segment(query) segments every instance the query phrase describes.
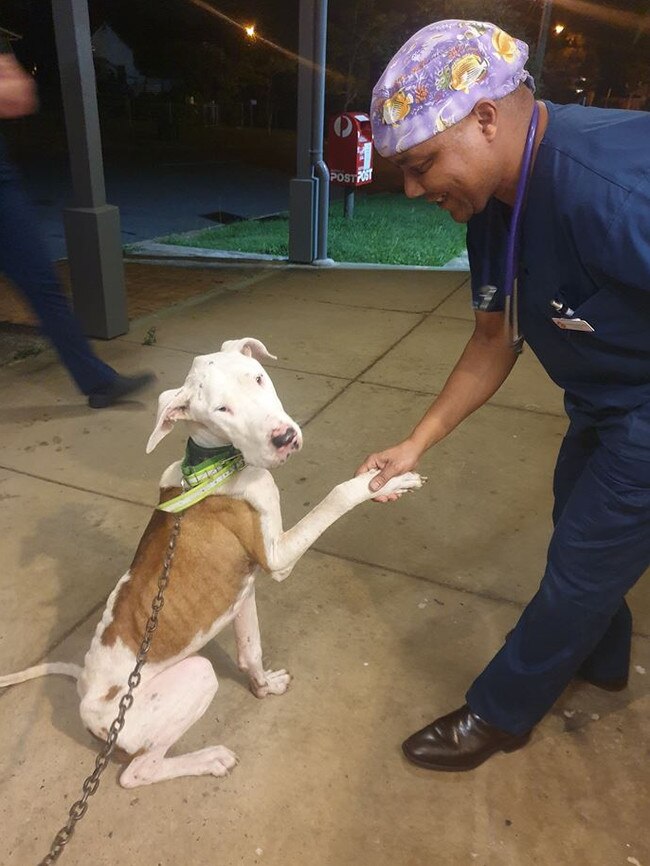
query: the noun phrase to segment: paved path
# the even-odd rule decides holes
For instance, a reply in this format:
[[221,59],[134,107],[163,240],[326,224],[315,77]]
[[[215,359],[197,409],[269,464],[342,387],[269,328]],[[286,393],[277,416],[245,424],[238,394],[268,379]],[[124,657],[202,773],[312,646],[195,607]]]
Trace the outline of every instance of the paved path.
[[[112,765],[61,862],[69,866],[200,866],[629,866],[650,864],[647,746],[650,730],[650,605],[648,579],[629,594],[636,623],[630,688],[616,695],[572,683],[522,751],[496,757],[468,775],[433,774],[406,764],[398,747],[404,736],[462,702],[465,689],[502,642],[539,582],[549,538],[552,465],[566,424],[560,395],[527,351],[496,397],[421,461],[429,482],[423,490],[387,507],[367,503],[329,529],[283,585],[261,580],[258,594],[265,663],[289,668],[296,678],[286,696],[256,701],[232,661],[233,639],[229,630],[206,650],[221,683],[213,704],[177,747],[187,750],[224,742],[242,758],[228,779],[181,779],[128,792],[117,786],[118,765]],[[189,283],[211,274],[216,283],[210,293],[135,321],[129,334],[99,348],[122,371],[152,367],[161,379],[140,401],[97,413],[87,409],[49,353],[0,370],[2,449],[0,464],[0,672],[44,659],[81,661],[107,594],[131,561],[140,534],[149,519],[161,470],[183,452],[185,431],[177,428],[149,457],[144,454],[159,390],[180,385],[195,354],[214,351],[224,338],[259,336],[279,358],[268,368],[288,411],[304,425],[305,449],[275,473],[282,495],[285,526],[290,526],[374,450],[402,437],[437,394],[473,327],[465,273],[222,268],[186,268],[179,273]],[[39,862],[93,764],[96,745],[79,721],[72,682],[51,676],[0,693],[0,865],[25,866]]]

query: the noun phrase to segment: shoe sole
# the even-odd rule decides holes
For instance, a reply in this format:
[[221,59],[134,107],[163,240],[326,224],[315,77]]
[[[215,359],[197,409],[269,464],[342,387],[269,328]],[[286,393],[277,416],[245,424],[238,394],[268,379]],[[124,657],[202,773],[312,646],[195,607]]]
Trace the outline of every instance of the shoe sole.
[[117,394],[99,394],[89,395],[88,400],[89,407],[93,409],[99,409],[111,407],[111,406],[136,399],[138,394],[144,387],[150,383],[146,382],[128,390]]
[[108,399],[88,398],[88,404],[90,408],[95,409],[107,408],[114,402]]
[[472,770],[478,767],[494,755],[500,752],[507,753],[516,751],[528,744],[532,735],[528,734],[525,738],[496,749],[480,759],[470,764],[457,765],[441,764],[435,764],[420,760],[410,755],[402,744],[402,750],[404,755],[409,762],[424,769],[447,772],[460,772]]
[[592,680],[585,677],[578,677],[580,681],[593,686],[599,689],[610,692],[620,692],[627,688],[628,684],[628,680],[627,678],[619,680],[603,681]]

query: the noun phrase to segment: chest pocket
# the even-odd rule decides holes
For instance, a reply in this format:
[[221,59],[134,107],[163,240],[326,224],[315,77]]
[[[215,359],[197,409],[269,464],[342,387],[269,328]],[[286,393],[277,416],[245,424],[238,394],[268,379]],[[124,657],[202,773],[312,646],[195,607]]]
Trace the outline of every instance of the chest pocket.
[[628,351],[650,353],[650,294],[646,300],[639,294],[635,297],[625,290],[619,291],[604,286],[574,309],[574,318],[582,319],[590,324],[594,329],[594,333],[570,331],[565,332],[577,340],[582,339],[592,340]]

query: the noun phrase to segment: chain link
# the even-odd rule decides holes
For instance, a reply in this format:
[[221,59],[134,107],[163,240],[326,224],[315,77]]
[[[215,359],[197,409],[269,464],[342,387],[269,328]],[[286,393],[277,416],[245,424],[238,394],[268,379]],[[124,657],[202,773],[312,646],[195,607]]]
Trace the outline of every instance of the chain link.
[[158,624],[158,616],[164,604],[164,592],[168,585],[170,572],[180,532],[180,525],[183,511],[175,515],[174,524],[163,562],[163,569],[158,581],[158,591],[152,602],[152,609],[136,659],[136,664],[128,678],[128,690],[120,700],[118,714],[110,726],[106,741],[96,758],[94,771],[85,779],[82,786],[83,796],[70,807],[68,821],[55,836],[48,854],[39,862],[38,866],[49,866],[57,861],[73,833],[77,822],[84,816],[88,808],[88,799],[98,790],[101,775],[108,765],[119,735],[125,724],[125,715],[134,702],[133,692],[141,682],[141,671],[151,644],[154,632]]

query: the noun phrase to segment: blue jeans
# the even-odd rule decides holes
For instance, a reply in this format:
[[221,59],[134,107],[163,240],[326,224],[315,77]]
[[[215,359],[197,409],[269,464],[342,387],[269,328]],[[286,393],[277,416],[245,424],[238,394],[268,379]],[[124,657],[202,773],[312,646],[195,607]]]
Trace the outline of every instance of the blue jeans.
[[471,709],[489,723],[516,735],[528,731],[545,715],[578,670],[596,679],[613,679],[628,675],[632,626],[631,615],[624,598],[650,563],[650,404],[645,404],[627,413],[599,421],[576,417],[571,423],[559,453],[554,482],[555,502],[554,517],[555,527],[548,553],[547,566],[538,591],[501,649],[469,689],[466,698]]
[[16,170],[8,158],[4,144],[0,140],[0,270],[22,293],[39,321],[42,331],[52,343],[81,392],[87,394],[105,387],[117,376],[116,372],[95,355],[79,324],[64,294],[38,229],[36,221]]

